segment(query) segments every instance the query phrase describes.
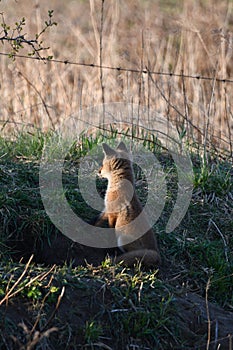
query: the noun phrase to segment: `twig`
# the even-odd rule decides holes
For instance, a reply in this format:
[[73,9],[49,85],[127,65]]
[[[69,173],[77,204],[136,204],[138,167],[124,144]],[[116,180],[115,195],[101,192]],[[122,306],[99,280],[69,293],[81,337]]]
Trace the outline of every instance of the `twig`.
[[0,301],[0,305],[1,305],[7,300],[11,297],[11,294],[13,291],[23,278],[27,271],[33,258],[33,256],[32,254],[26,265],[24,270],[21,275],[11,288],[7,293],[4,298]]
[[[232,140],[233,138],[230,122],[230,118],[226,118],[228,133],[229,142],[230,148],[230,153],[232,156],[232,163],[233,161],[233,144]],[[225,86],[225,112],[227,117],[227,114],[231,116],[233,121],[233,116],[231,112],[229,106],[228,108],[229,103],[227,99],[228,97],[227,90]]]
[[[43,58],[40,54],[40,51],[49,49],[49,47],[43,47],[42,45],[43,41],[39,39],[46,31],[50,27],[58,24],[52,21],[53,14],[53,10],[48,12],[48,17],[49,17],[48,21],[45,21],[45,26],[40,33],[36,34],[34,39],[25,39],[26,33],[22,34],[23,27],[25,26],[26,22],[24,16],[20,21],[15,23],[15,27],[11,28],[6,24],[3,13],[0,13],[2,20],[1,26],[2,30],[0,32],[0,40],[2,43],[7,41],[12,49],[12,52],[8,56],[14,58],[16,53],[18,53],[20,49],[23,49],[24,45],[26,45],[32,48],[32,52],[27,54],[30,56],[36,55],[37,58],[43,60]],[[48,56],[47,59],[51,59],[51,56]]]
[[226,261],[229,265],[228,249],[227,243],[225,238],[223,234],[215,222],[214,222],[211,218],[209,222],[213,224],[217,231],[220,235],[223,241],[224,246],[224,250]]
[[231,334],[228,335],[229,341],[229,350],[233,350],[233,335]]
[[48,297],[51,293],[51,290],[49,290],[46,294],[41,302],[39,311],[38,312],[38,316],[37,314],[36,320],[30,332],[31,337],[33,333],[34,333],[41,318],[42,311],[45,304],[45,302]]
[[207,337],[208,335],[207,339],[206,350],[209,350],[209,348],[211,340],[211,324],[209,308],[208,299],[208,292],[211,284],[210,279],[209,277],[206,288],[205,302],[206,304],[206,310],[208,326]]
[[13,291],[15,288],[17,286],[24,276],[25,275],[30,263],[32,258],[33,258],[33,254],[26,266],[25,269],[19,279],[18,279],[10,290],[2,300],[1,299],[0,305],[6,300],[8,300],[16,295],[26,288],[28,287],[37,280],[42,280],[47,277],[48,274],[52,272],[56,265],[53,265],[51,269],[49,271],[45,272],[44,272],[33,278],[27,283],[15,291],[13,293]]
[[186,91],[185,80],[183,76],[184,73],[182,69],[181,76],[182,74],[182,86],[184,101],[184,115],[186,123],[186,127],[190,126],[189,125],[188,110],[188,103]]
[[99,55],[100,73],[101,92],[102,93],[101,98],[102,96],[103,112],[103,124],[105,120],[105,89],[103,81],[103,32],[104,14],[104,0],[102,0],[101,11],[101,19],[100,26],[99,45]]
[[208,108],[207,115],[207,122],[205,123],[204,140],[204,151],[205,161],[208,162],[207,152],[207,148],[208,134],[210,122],[210,115],[212,104],[214,98],[216,82],[217,73],[217,69],[219,64],[219,61],[216,66],[215,73],[213,77],[212,84],[211,94]]
[[218,338],[218,328],[219,324],[218,326],[218,321],[216,318],[215,329],[215,341],[214,339],[215,349],[217,344]]
[[[158,84],[154,79],[152,76],[151,72],[148,69],[147,71],[149,76],[151,80],[158,90],[162,97],[168,105],[184,119],[186,120],[186,119],[185,115],[182,114],[177,107],[173,105],[170,101],[170,95],[168,100],[167,98],[160,88]],[[200,129],[196,126],[189,120],[189,124],[195,129],[196,129],[198,133],[200,133],[203,137],[203,134]],[[181,76],[183,75],[178,75]]]
[[[229,350],[233,350],[232,346],[232,342],[233,336],[232,334],[227,334],[229,335],[219,338],[218,339],[218,345],[217,349],[221,349],[221,347],[220,342],[225,341],[228,339],[229,339],[229,348],[226,349]],[[216,340],[212,340],[214,341],[210,341],[209,345],[213,345],[214,346],[213,349],[216,349]],[[201,343],[199,348],[204,348],[205,344],[203,343],[202,345]]]
[[[13,336],[11,336],[13,340],[17,343],[18,347],[19,350],[33,350],[36,344],[37,344],[44,338],[48,338],[52,332],[57,332],[58,330],[58,328],[57,327],[53,327],[43,332],[37,332],[39,331],[34,332],[33,336],[29,338],[27,342],[25,345],[21,343],[18,339]],[[23,330],[26,336],[31,335],[30,333],[31,333],[26,325],[23,322],[18,325],[23,329]]]
[[55,308],[50,316],[48,320],[42,329],[41,332],[44,332],[47,327],[54,317],[59,307],[63,296],[64,296],[65,288],[63,285],[60,295],[59,294],[58,298]]
[[141,72],[139,76],[138,83],[138,112],[137,123],[136,136],[138,136],[139,132],[140,111],[141,106],[143,103],[142,99],[143,85],[143,72],[142,74],[144,63],[144,38],[143,31],[142,29],[141,38],[141,51],[140,64],[140,68]]
[[47,114],[51,123],[53,129],[55,130],[55,127],[52,116],[51,116],[46,103],[42,95],[35,85],[20,71],[18,71],[18,74],[24,78],[29,85],[33,88],[40,98]]

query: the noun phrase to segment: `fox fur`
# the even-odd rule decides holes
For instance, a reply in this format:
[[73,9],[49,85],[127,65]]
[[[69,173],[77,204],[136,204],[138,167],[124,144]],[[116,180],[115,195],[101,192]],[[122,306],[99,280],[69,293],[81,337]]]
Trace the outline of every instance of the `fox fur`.
[[142,206],[135,192],[135,185],[131,157],[124,143],[122,141],[115,150],[103,143],[104,158],[102,167],[99,170],[99,175],[104,178],[108,178],[108,184],[105,196],[105,207],[98,219],[95,225],[100,227],[106,219],[110,228],[115,228],[117,244],[120,249],[122,254],[116,258],[116,263],[122,261],[124,265],[132,266],[139,261],[145,266],[151,267],[158,266],[161,262],[160,254],[155,236],[142,209]]

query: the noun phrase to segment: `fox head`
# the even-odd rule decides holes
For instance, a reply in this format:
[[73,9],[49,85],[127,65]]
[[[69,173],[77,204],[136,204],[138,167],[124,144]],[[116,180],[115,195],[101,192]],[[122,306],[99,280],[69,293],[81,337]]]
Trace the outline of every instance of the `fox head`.
[[132,174],[132,169],[130,153],[128,151],[125,144],[121,141],[117,147],[116,149],[111,148],[111,147],[104,143],[102,144],[104,153],[103,165],[102,166],[99,170],[99,174],[100,176],[105,178],[110,179],[113,174],[118,174],[118,175],[123,177],[123,173]]

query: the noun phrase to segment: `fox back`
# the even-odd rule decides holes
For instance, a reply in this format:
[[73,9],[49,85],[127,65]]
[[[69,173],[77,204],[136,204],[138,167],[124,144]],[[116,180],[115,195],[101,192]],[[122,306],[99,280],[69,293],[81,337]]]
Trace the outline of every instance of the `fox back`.
[[136,194],[133,169],[132,165],[131,156],[123,142],[121,142],[115,150],[104,143],[103,145],[104,155],[103,164],[99,171],[100,176],[108,179],[108,184],[105,199],[105,208],[100,218],[107,219],[110,227],[115,228],[117,244],[123,253],[117,260],[123,260],[124,263],[130,266],[134,264],[137,260],[141,260],[144,265],[155,265],[161,262],[156,239],[153,232],[149,224],[140,202]]

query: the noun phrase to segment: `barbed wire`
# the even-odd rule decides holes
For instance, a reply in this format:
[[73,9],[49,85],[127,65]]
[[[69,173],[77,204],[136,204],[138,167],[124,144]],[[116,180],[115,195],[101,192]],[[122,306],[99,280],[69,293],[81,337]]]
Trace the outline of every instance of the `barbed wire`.
[[[46,62],[58,63],[68,65],[72,65],[88,67],[101,69],[108,70],[112,70],[120,72],[128,72],[142,74],[158,75],[163,76],[176,77],[180,77],[190,79],[201,80],[214,81],[221,83],[233,83],[233,78],[218,78],[214,76],[211,77],[199,75],[194,75],[181,73],[181,74],[177,73],[157,71],[150,71],[147,67],[144,69],[140,69],[121,67],[120,66],[116,67],[106,65],[102,65],[91,63],[80,62],[76,62],[68,60],[63,60],[44,57],[38,56],[37,57],[18,54],[11,54],[10,57],[14,59],[15,58],[19,58],[28,59]],[[0,56],[10,56],[6,53],[0,52]]]

